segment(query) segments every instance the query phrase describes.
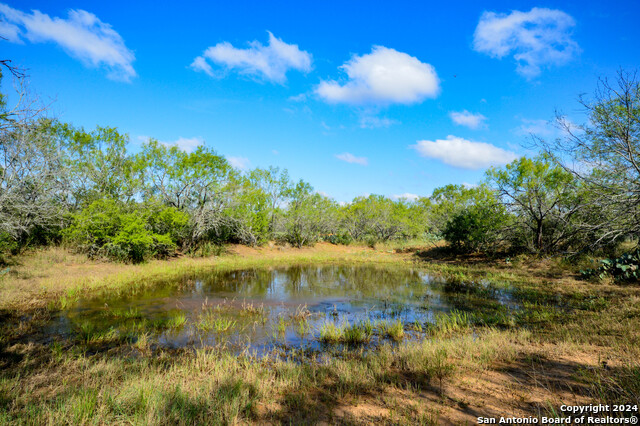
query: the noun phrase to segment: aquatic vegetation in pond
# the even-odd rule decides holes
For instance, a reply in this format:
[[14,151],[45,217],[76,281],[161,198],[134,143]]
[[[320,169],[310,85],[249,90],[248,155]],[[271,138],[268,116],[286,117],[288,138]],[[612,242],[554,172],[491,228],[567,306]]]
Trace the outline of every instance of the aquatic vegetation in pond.
[[297,322],[295,329],[296,335],[302,339],[306,339],[305,338],[311,331],[311,327],[309,323],[306,319],[298,321]]
[[331,321],[325,321],[320,328],[319,332],[320,332],[319,338],[321,342],[328,343],[338,343],[342,340],[344,335],[344,331],[343,327],[337,325]]
[[239,313],[242,315],[252,317],[265,318],[268,314],[267,310],[263,304],[258,305],[253,303],[248,303],[243,300]]
[[369,320],[356,324],[348,325],[344,328],[343,333],[343,341],[348,344],[359,344],[367,342],[370,340],[373,334],[373,326]]
[[139,319],[143,317],[143,316],[139,309],[134,307],[130,307],[127,309],[110,309],[108,308],[105,314],[114,318],[123,319]]
[[179,312],[168,319],[166,325],[168,329],[176,330],[181,328],[185,325],[187,321],[187,317],[186,316],[183,312]]
[[310,311],[308,309],[306,304],[302,306],[298,306],[295,311],[290,316],[293,321],[305,321],[312,315]]
[[213,331],[217,333],[227,332],[232,329],[236,325],[236,321],[226,318],[220,316],[216,313],[209,309],[202,312],[198,319],[196,326],[199,330],[207,332],[209,331]]
[[455,310],[446,314],[441,314],[437,316],[433,329],[438,333],[443,334],[451,334],[469,329],[473,323],[474,319],[472,314]]
[[361,321],[357,323],[351,324],[346,321],[338,324],[332,321],[325,321],[321,326],[319,330],[319,339],[324,343],[332,344],[341,343],[352,345],[361,344],[369,342],[373,336],[375,327],[371,321],[367,319],[366,321]]
[[391,322],[387,321],[384,321],[379,324],[380,332],[383,335],[388,337],[397,342],[402,340],[404,337],[404,325],[401,319],[397,319]]
[[[143,334],[154,341],[154,347],[215,346],[268,353],[273,350],[300,350],[322,351],[327,343],[349,345],[366,344],[366,348],[378,346],[389,340],[399,342],[409,336],[417,339],[433,333],[450,334],[476,326],[492,325],[507,326],[520,323],[510,294],[503,286],[499,289],[484,281],[464,281],[458,276],[453,284],[420,271],[407,268],[371,266],[343,266],[330,265],[216,272],[196,278],[189,277],[182,281],[145,289],[131,295],[120,295],[100,299],[80,300],[75,307],[63,312],[55,326],[63,333],[69,330],[80,335],[80,341],[123,341],[136,343]],[[82,322],[91,322],[94,330],[80,331]]]
[[101,329],[93,322],[89,321],[85,321],[80,324],[78,332],[78,336],[81,341],[88,344],[112,342],[118,340],[120,336],[115,328]]

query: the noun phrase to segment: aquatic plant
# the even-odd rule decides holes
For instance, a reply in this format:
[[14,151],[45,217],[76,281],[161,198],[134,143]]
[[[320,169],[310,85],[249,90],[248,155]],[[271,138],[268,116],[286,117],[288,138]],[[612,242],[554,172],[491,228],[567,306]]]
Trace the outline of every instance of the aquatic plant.
[[168,329],[177,329],[181,328],[186,324],[187,320],[186,315],[182,312],[178,312],[180,313],[175,314],[168,319],[166,325]]
[[344,335],[344,328],[331,321],[326,321],[320,326],[319,333],[319,340],[325,343],[339,343],[343,339]]
[[216,315],[212,310],[206,310],[200,315],[196,324],[196,328],[200,330],[205,332],[214,331],[218,333],[226,332],[235,327],[236,321]]
[[360,344],[369,341],[373,333],[373,327],[369,320],[366,322],[362,322],[357,324],[347,325],[343,328],[342,335],[342,342],[349,344]]
[[469,313],[456,310],[452,310],[451,312],[444,314],[437,315],[433,332],[444,334],[450,334],[462,331],[463,330],[469,329],[473,322],[473,318]]
[[404,325],[401,319],[398,319],[392,322],[384,321],[379,324],[380,332],[383,335],[388,337],[397,342],[404,338]]

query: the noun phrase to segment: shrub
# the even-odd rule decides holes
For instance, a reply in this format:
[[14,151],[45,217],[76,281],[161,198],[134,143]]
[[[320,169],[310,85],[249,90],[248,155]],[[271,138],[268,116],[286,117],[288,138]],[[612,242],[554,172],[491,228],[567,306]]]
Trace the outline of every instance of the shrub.
[[160,206],[128,205],[119,203],[113,200],[103,199],[94,202],[78,213],[72,216],[72,223],[65,233],[67,240],[80,251],[85,253],[92,257],[106,257],[113,260],[138,263],[153,257],[166,257],[172,254],[176,249],[176,242],[179,241],[181,231],[187,224],[188,218],[185,214],[172,208],[164,208]]
[[486,250],[494,248],[499,239],[501,230],[505,222],[506,217],[502,208],[497,205],[476,205],[466,208],[453,216],[446,224],[443,233],[445,240],[450,243],[453,249],[460,252],[472,252],[480,250]]
[[348,245],[352,243],[353,239],[348,233],[344,232],[343,233],[335,234],[331,234],[325,237],[324,240],[332,244],[337,245]]
[[633,252],[626,253],[617,258],[606,259],[600,260],[600,267],[587,269],[580,271],[583,277],[587,278],[596,277],[602,279],[608,276],[612,277],[615,281],[626,281],[628,282],[640,280],[640,247]]

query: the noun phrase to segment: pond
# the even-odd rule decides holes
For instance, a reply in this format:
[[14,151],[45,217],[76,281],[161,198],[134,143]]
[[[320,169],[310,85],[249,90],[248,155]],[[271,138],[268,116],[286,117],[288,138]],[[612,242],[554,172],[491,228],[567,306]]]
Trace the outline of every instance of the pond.
[[323,265],[213,272],[205,275],[163,285],[127,296],[84,299],[60,314],[52,325],[56,332],[93,343],[123,340],[134,342],[143,339],[155,345],[169,348],[214,346],[256,354],[293,349],[311,352],[333,350],[356,346],[372,347],[386,341],[395,342],[405,339],[421,338],[440,316],[449,313],[499,312],[503,315],[518,307],[509,291],[486,282],[462,282],[434,277],[421,270],[404,267]]

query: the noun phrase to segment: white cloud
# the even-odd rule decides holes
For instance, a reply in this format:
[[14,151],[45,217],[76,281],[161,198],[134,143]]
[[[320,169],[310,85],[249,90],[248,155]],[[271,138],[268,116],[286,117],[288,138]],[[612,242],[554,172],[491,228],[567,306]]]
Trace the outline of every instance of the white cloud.
[[231,70],[237,70],[240,74],[253,75],[268,81],[281,84],[286,83],[286,73],[292,69],[308,73],[312,68],[312,55],[305,51],[301,51],[296,44],[288,44],[277,38],[269,31],[269,43],[265,46],[257,41],[249,42],[249,47],[245,49],[233,47],[229,42],[222,42],[208,48],[204,51],[202,55],[195,58],[191,65],[194,70],[204,72],[213,77],[215,73],[208,61]]
[[307,99],[307,95],[306,93],[302,93],[294,96],[290,96],[288,99],[289,101],[296,102],[303,102]]
[[179,137],[176,141],[171,142],[167,142],[161,141],[160,143],[166,146],[176,146],[181,150],[190,153],[197,149],[198,146],[204,144],[204,140],[200,137],[188,138]]
[[0,2],[0,35],[12,42],[21,42],[25,39],[33,43],[46,42],[53,42],[58,44],[70,55],[80,60],[86,65],[93,67],[103,67],[107,69],[109,78],[117,80],[129,81],[137,75],[132,65],[135,58],[134,53],[127,48],[121,36],[108,24],[101,21],[95,14],[82,10],[70,10],[67,19],[52,17],[37,10],[27,13],[12,8]]
[[414,201],[418,199],[420,197],[416,194],[410,193],[404,193],[402,194],[396,194],[392,195],[392,197],[394,200],[398,200],[405,199],[409,201]]
[[450,112],[450,117],[455,124],[465,126],[471,129],[476,129],[483,125],[486,118],[483,114],[475,114],[465,110],[461,112]]
[[562,11],[544,8],[533,8],[530,12],[513,11],[509,14],[501,14],[493,12],[484,12],[480,19],[474,35],[474,50],[484,53],[496,58],[501,58],[512,54],[517,63],[517,71],[529,79],[540,74],[542,66],[553,65],[561,65],[570,61],[580,50],[579,46],[572,38],[571,32],[575,24],[574,18]]
[[194,60],[190,66],[195,70],[198,71],[204,72],[210,76],[214,76],[214,73],[212,68],[207,62],[205,58],[201,56],[197,56]]
[[511,152],[487,143],[470,141],[455,136],[449,135],[446,139],[442,140],[430,141],[425,140],[419,141],[409,147],[416,150],[418,154],[424,157],[437,159],[449,165],[460,168],[467,169],[477,169],[507,164],[517,158],[516,154]]
[[227,157],[228,162],[235,168],[242,170],[248,170],[250,166],[250,161],[248,158],[244,157]]
[[381,117],[371,116],[366,115],[361,117],[359,123],[361,128],[366,128],[370,129],[377,128],[385,128],[395,124],[399,123],[397,120],[391,119],[385,117]]
[[346,152],[341,154],[336,154],[335,157],[340,160],[348,163],[357,164],[365,166],[368,165],[368,161],[366,157],[357,157],[350,153]]
[[360,56],[354,56],[341,67],[346,73],[349,79],[346,83],[341,84],[337,81],[323,81],[315,89],[316,94],[326,101],[333,103],[362,104],[410,104],[420,102],[427,98],[435,98],[440,92],[439,79],[433,66],[423,62],[405,53],[381,46],[374,46],[371,53]]

